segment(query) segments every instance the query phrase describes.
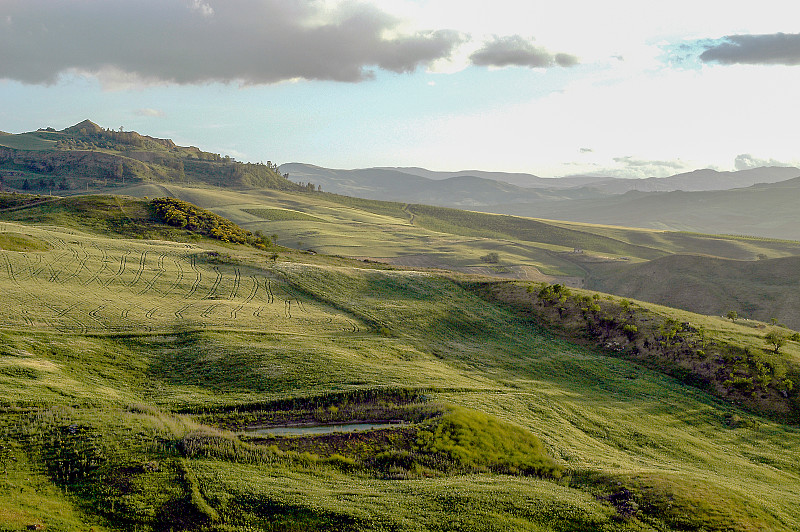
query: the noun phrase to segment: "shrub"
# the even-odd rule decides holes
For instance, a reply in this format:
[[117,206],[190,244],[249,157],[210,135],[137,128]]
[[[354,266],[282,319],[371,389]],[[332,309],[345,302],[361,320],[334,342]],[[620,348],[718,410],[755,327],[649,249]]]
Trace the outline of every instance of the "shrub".
[[538,438],[522,428],[509,424],[482,412],[456,407],[452,407],[431,430],[420,430],[417,440],[417,447],[420,451],[444,456],[463,468],[477,470],[490,469],[498,472],[532,474],[555,477],[561,477],[562,469],[546,453],[542,444]]

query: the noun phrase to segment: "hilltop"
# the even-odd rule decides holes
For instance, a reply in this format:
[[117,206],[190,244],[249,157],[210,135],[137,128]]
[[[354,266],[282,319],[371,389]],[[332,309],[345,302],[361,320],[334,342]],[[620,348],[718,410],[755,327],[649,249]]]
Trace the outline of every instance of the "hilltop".
[[33,132],[2,136],[0,140],[0,177],[4,187],[17,190],[67,193],[78,190],[105,189],[146,182],[200,184],[229,188],[256,187],[298,191],[301,187],[286,180],[272,163],[243,163],[217,153],[205,152],[194,146],[185,147],[177,146],[172,140],[155,138],[130,131],[117,131],[102,128],[88,119],[59,131],[49,127]]

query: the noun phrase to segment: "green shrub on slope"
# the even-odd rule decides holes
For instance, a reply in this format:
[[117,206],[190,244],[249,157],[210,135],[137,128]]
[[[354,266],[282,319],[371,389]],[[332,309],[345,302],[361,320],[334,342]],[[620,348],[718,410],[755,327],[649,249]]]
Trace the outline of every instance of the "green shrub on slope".
[[423,430],[419,432],[417,443],[421,451],[444,455],[462,467],[480,470],[490,470],[507,473],[537,474],[542,476],[561,477],[562,469],[546,453],[542,444],[537,437],[521,428],[504,422],[499,419],[482,412],[452,406],[449,412],[443,416],[432,430]]

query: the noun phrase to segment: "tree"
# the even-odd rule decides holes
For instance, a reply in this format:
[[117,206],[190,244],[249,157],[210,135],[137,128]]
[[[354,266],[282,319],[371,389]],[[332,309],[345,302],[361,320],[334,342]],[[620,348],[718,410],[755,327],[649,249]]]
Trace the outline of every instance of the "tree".
[[480,256],[480,260],[487,263],[492,264],[496,264],[500,262],[499,254],[496,252],[491,252],[486,255],[481,257]]
[[733,310],[731,310],[727,312],[726,317],[727,318],[731,320],[733,322],[735,322],[738,318],[739,317],[737,312]]
[[29,190],[31,187],[29,180],[26,178],[23,183],[22,185],[22,189],[25,190]]
[[779,332],[775,331],[771,331],[764,336],[765,343],[773,346],[773,352],[777,354],[779,353],[781,347],[785,345],[787,340],[787,336]]

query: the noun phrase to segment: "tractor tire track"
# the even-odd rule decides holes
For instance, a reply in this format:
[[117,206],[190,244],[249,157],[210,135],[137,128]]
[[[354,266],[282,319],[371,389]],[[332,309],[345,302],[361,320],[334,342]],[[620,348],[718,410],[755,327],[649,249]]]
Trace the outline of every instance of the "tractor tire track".
[[[238,313],[243,309],[245,305],[250,304],[257,294],[259,286],[258,278],[254,275],[250,275],[253,285],[250,292],[243,302],[231,311],[231,319],[237,319]],[[254,316],[256,315],[254,312]],[[238,268],[237,271],[238,274]]]
[[222,274],[218,267],[214,266],[213,269],[216,273],[216,277],[208,293],[204,299],[209,299],[215,296],[218,288],[222,280]]
[[[70,252],[62,252],[59,256],[54,257],[53,261],[47,264],[47,267],[50,272],[50,278],[47,280],[50,282],[64,282],[58,277],[63,273],[63,269],[56,270],[54,265],[62,260]],[[72,253],[76,253],[74,249]]]
[[83,285],[86,286],[97,280],[102,287],[102,281],[98,281],[100,276],[107,268],[109,260],[107,252],[104,248],[99,248],[102,254],[101,261],[101,265],[99,269],[91,276],[87,280],[83,282]]
[[204,318],[210,318],[211,315],[216,308],[220,306],[219,304],[213,304],[208,307],[201,313],[201,317]]
[[167,254],[161,253],[158,259],[158,263],[156,269],[156,273],[153,277],[137,295],[140,295],[152,290],[155,284],[158,280],[166,271],[164,267],[164,261]]
[[240,286],[241,276],[239,267],[234,267],[234,276],[233,287],[229,299],[233,300],[237,297]]
[[183,299],[188,299],[192,297],[197,290],[200,284],[202,276],[199,269],[197,268],[195,255],[190,255],[190,264],[191,268],[195,271],[196,277],[188,293],[184,297]]
[[184,275],[183,269],[182,269],[178,260],[172,260],[176,266],[177,270],[177,274],[176,279],[170,286],[161,296],[165,298],[168,295],[179,286],[182,281],[183,281]]
[[[73,249],[73,258],[78,264],[77,268],[72,272],[61,280],[61,282],[66,282],[70,280],[78,277],[81,271],[86,268],[86,265],[90,257],[90,255],[82,248],[78,249]],[[83,257],[80,257],[82,253]]]
[[268,304],[270,304],[274,303],[275,298],[272,289],[271,281],[269,278],[265,278],[265,287],[267,292],[268,298]]
[[3,251],[2,255],[5,263],[8,276],[15,284],[19,284],[14,273],[13,268],[10,261],[7,253]]
[[143,251],[140,255],[139,264],[132,281],[128,283],[127,287],[132,287],[136,285],[140,281],[146,262],[146,258],[148,251]]
[[125,251],[120,257],[120,261],[118,269],[116,273],[112,274],[102,285],[106,289],[115,279],[119,279],[124,273],[126,269],[127,263],[127,258],[131,251]]

